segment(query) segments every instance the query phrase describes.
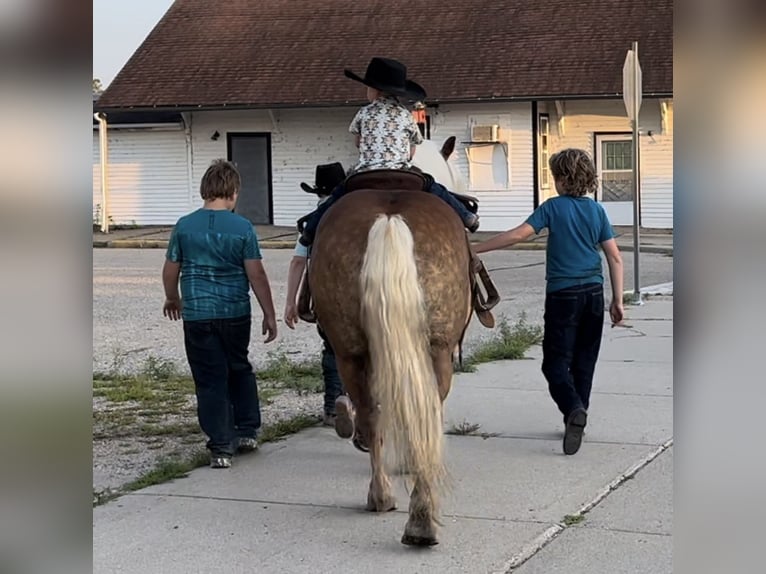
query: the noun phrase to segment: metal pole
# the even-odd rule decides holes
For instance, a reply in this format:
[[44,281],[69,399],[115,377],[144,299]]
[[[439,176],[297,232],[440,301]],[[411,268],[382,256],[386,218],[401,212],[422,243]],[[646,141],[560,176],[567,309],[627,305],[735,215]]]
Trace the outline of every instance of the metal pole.
[[634,304],[641,304],[639,265],[640,245],[639,229],[640,217],[639,195],[640,187],[639,179],[640,175],[639,163],[640,159],[639,149],[640,145],[639,138],[639,110],[638,103],[641,96],[639,89],[638,68],[638,42],[633,42],[632,46],[634,61],[633,71],[634,75],[633,87],[634,91],[633,98],[634,103],[632,123],[633,131],[633,178],[634,182],[633,193],[633,223],[634,279]]

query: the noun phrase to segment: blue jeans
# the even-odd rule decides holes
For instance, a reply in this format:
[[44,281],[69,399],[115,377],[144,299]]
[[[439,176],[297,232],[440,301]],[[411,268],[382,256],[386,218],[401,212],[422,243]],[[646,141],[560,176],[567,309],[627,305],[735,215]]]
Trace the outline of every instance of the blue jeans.
[[321,362],[324,384],[324,413],[330,415],[335,415],[335,402],[338,397],[343,394],[342,383],[337,368],[335,354],[321,328],[317,327],[318,332],[323,341],[322,358]]
[[[348,193],[343,182],[334,189],[329,198],[322,203],[315,211],[308,215],[299,240],[304,246],[308,246],[313,243],[318,225],[325,212],[339,199]],[[462,202],[455,197],[446,187],[432,180],[428,192],[439,197],[453,208],[459,216],[464,224],[468,226],[468,219],[473,215]]]
[[603,329],[604,313],[603,285],[598,282],[547,293],[545,303],[543,353],[542,371],[548,383],[551,396],[564,416],[568,417],[571,412],[579,407],[588,410],[594,372],[599,353]]
[[255,438],[261,423],[260,407],[255,376],[248,358],[251,326],[251,316],[244,316],[239,318],[184,322],[184,335],[186,352],[195,385],[198,419],[202,430],[208,437],[207,447],[213,455],[234,455],[236,438]]

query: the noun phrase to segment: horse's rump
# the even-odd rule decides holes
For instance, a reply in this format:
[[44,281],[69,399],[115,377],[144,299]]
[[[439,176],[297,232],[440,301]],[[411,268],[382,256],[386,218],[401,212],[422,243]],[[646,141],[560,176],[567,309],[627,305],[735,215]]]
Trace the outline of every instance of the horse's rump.
[[467,321],[466,310],[470,296],[470,255],[463,225],[453,210],[441,199],[421,191],[359,190],[344,196],[327,212],[320,223],[313,248],[309,277],[316,315],[337,352],[347,349],[352,354],[362,353],[366,347],[366,340],[360,328],[360,306],[359,277],[369,231],[378,215],[400,215],[412,233],[419,280],[424,292],[432,343],[441,346],[455,345],[451,334],[456,330],[460,334]]

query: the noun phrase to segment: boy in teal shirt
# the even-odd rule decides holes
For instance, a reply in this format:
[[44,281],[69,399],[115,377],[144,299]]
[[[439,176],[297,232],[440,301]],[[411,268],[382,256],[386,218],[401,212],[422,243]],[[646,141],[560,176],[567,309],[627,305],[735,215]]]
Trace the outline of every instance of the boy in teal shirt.
[[[275,312],[269,282],[262,263],[257,238],[249,221],[233,212],[241,183],[239,172],[229,161],[215,160],[203,176],[200,191],[204,203],[203,207],[179,219],[171,234],[162,275],[166,299],[162,313],[171,320],[183,319],[185,348],[195,385],[200,425],[208,440],[212,468],[229,468],[235,450],[251,451],[258,447],[256,437],[262,422],[255,376],[248,358],[251,323],[250,286],[254,292],[263,312],[262,334],[267,335],[266,343],[275,339],[277,333]],[[178,291],[180,275],[181,297]]]
[[549,199],[534,211],[525,222],[474,247],[476,254],[503,248],[525,240],[545,228],[549,231],[546,250],[546,291],[542,370],[549,386],[549,392],[564,416],[565,430],[563,450],[568,456],[579,451],[586,422],[594,371],[600,348],[603,326],[604,304],[602,265],[598,247],[603,248],[609,268],[612,292],[610,315],[614,325],[623,321],[623,270],[621,257],[610,222],[602,206],[586,195],[595,192],[597,181],[595,166],[586,152],[579,149],[566,149],[551,156],[549,163],[559,197]]

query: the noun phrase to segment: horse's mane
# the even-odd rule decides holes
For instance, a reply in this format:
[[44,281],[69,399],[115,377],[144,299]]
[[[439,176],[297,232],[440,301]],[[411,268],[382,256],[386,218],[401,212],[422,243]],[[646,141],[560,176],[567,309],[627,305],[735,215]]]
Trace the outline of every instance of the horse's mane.
[[459,171],[452,166],[442,155],[440,149],[433,140],[425,140],[415,148],[415,153],[413,157],[413,165],[419,168],[423,171],[433,176],[436,181],[444,186],[451,191],[460,193],[464,193],[466,189],[465,181]]

